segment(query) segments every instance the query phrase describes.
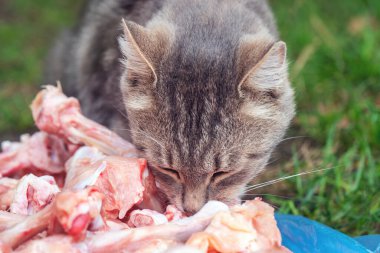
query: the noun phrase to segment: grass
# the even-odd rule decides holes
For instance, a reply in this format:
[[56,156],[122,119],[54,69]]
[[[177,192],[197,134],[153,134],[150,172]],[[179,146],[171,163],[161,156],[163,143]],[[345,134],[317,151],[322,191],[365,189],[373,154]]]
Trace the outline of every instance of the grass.
[[[264,197],[279,207],[278,212],[303,215],[354,236],[372,233],[380,233],[380,69],[380,1],[376,0],[348,1],[344,0],[330,1],[284,0],[271,1],[283,40],[287,42],[291,79],[296,92],[298,112],[288,136],[307,136],[307,141],[295,142],[289,147],[293,150],[289,159],[277,166],[277,177],[286,176],[302,172],[325,168],[332,169],[287,180],[285,184],[286,191],[282,192],[276,185],[264,188],[265,192],[270,194],[285,195],[290,198],[272,197]],[[0,133],[25,131],[33,125],[28,106],[40,84],[41,66],[48,47],[62,26],[73,24],[80,1],[69,0],[63,1],[38,0],[34,1],[18,0],[0,1]]]
[[21,132],[26,130],[33,126],[30,110],[28,106],[33,98],[41,83],[41,74],[44,58],[50,45],[63,26],[71,24],[75,21],[76,9],[78,9],[80,1],[71,0],[61,1],[35,0],[37,1],[13,0],[0,1],[0,109],[0,132],[10,132],[14,131]]
[[320,168],[332,168],[330,170],[288,180],[287,187],[293,189],[290,200],[271,196],[270,200],[279,207],[279,212],[303,215],[329,225],[351,235],[359,235],[380,232],[380,78],[380,18],[380,1],[305,1],[272,1],[282,36],[288,45],[291,64],[291,80],[296,91],[298,110],[298,114],[291,135],[307,136],[313,140],[312,146],[307,143],[294,146],[291,161],[282,165],[282,177]]

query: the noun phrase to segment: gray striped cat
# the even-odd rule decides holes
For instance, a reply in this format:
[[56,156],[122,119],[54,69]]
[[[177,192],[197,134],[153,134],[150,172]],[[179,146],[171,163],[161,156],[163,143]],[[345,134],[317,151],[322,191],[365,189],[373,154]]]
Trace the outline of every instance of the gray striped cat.
[[61,80],[65,93],[79,98],[85,115],[111,128],[127,139],[133,142],[147,160],[156,178],[157,187],[167,196],[168,201],[190,214],[198,210],[209,200],[219,200],[229,204],[237,203],[247,183],[263,170],[274,148],[282,138],[294,115],[294,104],[293,93],[288,80],[285,43],[279,40],[273,16],[265,0],[93,0],[87,2],[77,26],[63,33],[52,50],[46,71],[46,83]]

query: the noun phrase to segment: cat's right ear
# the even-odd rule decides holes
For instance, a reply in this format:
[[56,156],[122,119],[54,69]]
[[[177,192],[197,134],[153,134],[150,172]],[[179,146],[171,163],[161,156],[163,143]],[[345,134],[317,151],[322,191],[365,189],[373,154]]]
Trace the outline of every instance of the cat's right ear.
[[153,64],[153,60],[150,56],[148,50],[152,43],[149,32],[147,29],[133,22],[126,22],[123,18],[122,23],[124,32],[124,36],[119,39],[119,44],[124,57],[122,61],[125,68],[124,80],[130,88],[146,86],[154,87],[157,81],[157,76]]

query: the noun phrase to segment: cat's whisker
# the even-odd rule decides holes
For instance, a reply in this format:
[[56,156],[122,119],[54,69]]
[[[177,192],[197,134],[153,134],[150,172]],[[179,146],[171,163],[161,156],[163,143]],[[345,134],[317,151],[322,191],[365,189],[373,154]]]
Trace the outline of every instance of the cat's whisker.
[[260,188],[277,183],[292,178],[299,176],[315,173],[323,171],[330,170],[334,168],[339,167],[337,166],[329,168],[315,170],[304,172],[298,173],[293,175],[282,177],[277,179],[269,180],[269,181],[253,185],[246,188],[245,191],[246,192]]
[[248,194],[246,193],[242,195],[244,196],[242,197],[247,196],[255,196],[259,197],[262,196],[266,196],[277,197],[285,199],[293,199],[290,197],[280,195],[270,194]]
[[267,166],[272,164],[280,160],[278,157],[277,159],[275,159],[271,161],[270,161],[265,165]]
[[279,144],[286,141],[295,139],[308,138],[310,137],[308,136],[293,136],[291,137],[285,138],[280,141]]

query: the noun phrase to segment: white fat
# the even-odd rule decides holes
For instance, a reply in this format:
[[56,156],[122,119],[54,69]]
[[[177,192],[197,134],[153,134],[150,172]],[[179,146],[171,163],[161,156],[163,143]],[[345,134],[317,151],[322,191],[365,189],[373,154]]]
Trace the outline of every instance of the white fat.
[[105,157],[103,153],[100,152],[97,148],[93,147],[84,146],[84,147],[79,148],[75,153],[70,160],[71,160],[71,163],[74,163],[81,159],[85,158],[91,160],[91,163],[93,163],[104,158]]
[[146,168],[143,173],[142,178],[145,179],[149,176],[149,170]]
[[4,141],[1,143],[1,147],[2,151],[6,151],[11,148],[12,144],[12,142],[8,141]]
[[153,210],[144,209],[142,210],[136,210],[132,211],[130,215],[130,219],[133,221],[137,215],[143,215],[152,218],[154,222],[154,225],[159,225],[168,223],[168,220],[166,216]]
[[19,142],[3,141],[1,144],[1,148],[2,152],[10,152],[17,151],[19,149],[23,146],[23,144]]
[[56,185],[56,181],[55,181],[54,177],[53,177],[49,175],[46,175],[38,177],[43,180],[52,185]]
[[84,189],[85,187],[94,185],[102,172],[106,169],[107,165],[107,162],[105,161],[104,160],[101,164],[92,175],[85,180],[84,180],[80,182],[72,188],[77,189]]
[[21,142],[26,142],[30,139],[30,135],[28,134],[22,134],[20,138]]
[[229,207],[225,204],[219,201],[211,200],[202,207],[197,213],[190,217],[174,221],[174,223],[179,224],[187,224],[193,220],[195,219],[199,219],[212,216],[219,212],[228,211]]
[[77,207],[77,210],[80,215],[81,214],[85,214],[89,212],[90,210],[90,205],[89,207],[88,203],[83,203],[81,204]]
[[13,200],[10,206],[10,211],[13,213],[21,214],[25,215],[32,214],[36,211],[34,206],[29,204],[31,200],[28,197],[28,190],[30,186],[34,191],[33,195],[34,201],[38,202],[40,206],[47,204],[49,199],[53,196],[60,191],[60,190],[56,184],[54,178],[50,176],[46,176],[38,177],[32,174],[29,174],[22,177],[19,182],[16,189]]
[[165,253],[200,253],[203,252],[198,249],[197,248],[185,245],[181,245],[179,246],[175,246],[165,251]]
[[91,223],[91,230],[99,230],[105,226],[103,219],[102,219],[101,215],[98,215]]
[[102,207],[102,202],[103,201],[99,200],[95,202],[97,203],[96,204],[97,210],[99,210],[100,211]]
[[229,207],[225,204],[224,203],[219,201],[211,200],[202,207],[193,217],[201,217],[212,216],[219,212],[224,211],[228,211],[229,209]]

